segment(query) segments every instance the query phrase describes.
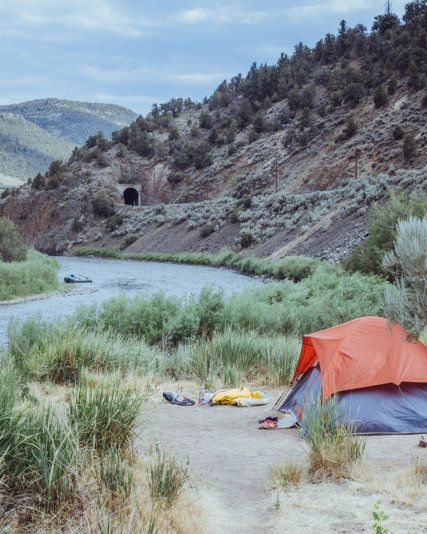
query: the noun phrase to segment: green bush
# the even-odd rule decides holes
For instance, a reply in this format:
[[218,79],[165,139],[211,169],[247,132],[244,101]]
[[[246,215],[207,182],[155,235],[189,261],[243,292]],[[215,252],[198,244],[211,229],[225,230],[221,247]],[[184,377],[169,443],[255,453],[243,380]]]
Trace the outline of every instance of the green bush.
[[240,241],[240,246],[244,249],[250,247],[255,241],[253,234],[249,232],[246,231],[241,233],[239,243]]
[[138,238],[138,235],[134,234],[127,234],[124,238],[121,248],[123,249],[121,250],[125,249],[135,242]]
[[200,237],[202,238],[206,238],[213,234],[215,231],[215,225],[213,224],[205,224],[200,230]]
[[7,262],[20,262],[26,259],[28,250],[14,223],[10,220],[4,217],[0,217],[0,261]]
[[347,257],[343,259],[343,266],[350,271],[360,271],[366,273],[376,273],[384,275],[382,260],[385,253],[393,248],[394,241],[396,237],[396,226],[399,220],[404,220],[411,216],[424,217],[427,213],[427,194],[419,192],[408,195],[404,193],[397,194],[392,192],[387,202],[383,205],[374,205],[369,212],[368,221],[368,237],[366,241],[354,249]]
[[92,199],[92,204],[95,215],[101,217],[112,217],[115,213],[114,204],[112,200],[106,196],[106,194],[101,192],[96,197]]
[[417,146],[417,144],[415,138],[412,134],[407,134],[404,140],[403,146],[403,150],[404,160],[409,161],[415,153]]
[[112,232],[122,225],[124,221],[124,217],[121,214],[115,213],[107,220],[106,226],[108,231]]

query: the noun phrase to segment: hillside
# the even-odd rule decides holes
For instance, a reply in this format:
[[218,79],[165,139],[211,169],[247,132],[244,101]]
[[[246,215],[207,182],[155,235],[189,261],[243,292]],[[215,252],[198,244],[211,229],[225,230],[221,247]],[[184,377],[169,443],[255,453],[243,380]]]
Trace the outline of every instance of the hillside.
[[[75,145],[82,145],[87,137],[101,131],[108,136],[115,130],[129,123],[137,117],[134,112],[116,105],[79,102],[55,99],[45,99],[10,105],[0,106],[0,187],[16,186],[40,172],[45,173],[53,160],[68,160]],[[9,178],[2,178],[5,174]]]
[[9,180],[3,181],[0,177],[0,182],[6,185],[14,185],[9,183],[12,178],[25,180],[39,172],[45,172],[52,160],[69,158],[74,145],[66,140],[58,138],[17,114],[0,112],[0,174],[9,175]]
[[106,136],[110,136],[113,131],[128,124],[137,118],[137,114],[128,109],[115,105],[82,102],[49,98],[8,105],[0,106],[0,112],[5,112],[17,114],[57,137],[63,138],[77,145],[82,145],[90,135],[100,131]]
[[[376,17],[370,34],[361,24],[351,29],[342,20],[337,36],[328,35],[311,49],[299,43],[291,57],[282,54],[275,65],[252,65],[246,77],[239,75],[223,83],[202,104],[177,98],[153,108],[150,114],[113,133],[111,141],[101,136],[90,136],[84,146],[75,150],[69,164],[55,168],[0,204],[0,210],[16,220],[32,243],[46,251],[63,251],[76,244],[123,247],[135,251],[217,250],[226,246],[263,255],[307,254],[337,260],[366,236],[366,213],[372,202],[382,202],[392,189],[409,191],[427,186],[427,98],[426,91],[427,59],[427,6],[416,2],[408,4],[402,22],[390,12]],[[124,206],[125,198],[132,203],[132,194],[140,206]]]

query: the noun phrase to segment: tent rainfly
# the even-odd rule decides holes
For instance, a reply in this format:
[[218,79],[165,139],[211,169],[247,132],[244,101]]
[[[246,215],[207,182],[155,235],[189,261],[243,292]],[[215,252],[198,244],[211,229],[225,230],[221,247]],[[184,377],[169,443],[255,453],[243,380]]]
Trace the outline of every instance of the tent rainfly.
[[276,404],[277,411],[294,413],[300,426],[304,427],[304,411],[309,409],[313,414],[320,396],[325,400],[333,396],[336,402],[336,414],[339,421],[354,428],[355,432],[364,434],[399,433],[427,433],[427,347],[421,342],[410,342],[406,331],[397,324],[390,324],[386,319],[378,317],[363,317],[334,327],[304,336],[301,352],[294,376],[295,385],[285,399],[281,398]]

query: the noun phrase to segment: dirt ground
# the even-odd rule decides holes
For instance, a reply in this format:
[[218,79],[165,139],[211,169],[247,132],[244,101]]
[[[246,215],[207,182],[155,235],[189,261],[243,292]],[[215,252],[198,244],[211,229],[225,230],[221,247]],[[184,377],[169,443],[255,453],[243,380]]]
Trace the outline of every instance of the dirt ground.
[[[371,523],[371,512],[375,499],[372,495],[381,495],[381,486],[370,493],[367,489],[370,467],[364,475],[364,483],[359,487],[349,485],[327,484],[306,485],[308,494],[319,500],[313,510],[304,510],[305,505],[302,498],[297,493],[281,496],[269,487],[269,470],[273,465],[286,461],[305,460],[307,449],[296,430],[258,430],[257,421],[272,413],[272,408],[282,391],[260,388],[268,395],[270,402],[267,406],[246,408],[222,406],[212,407],[204,406],[182,407],[170,405],[161,400],[161,392],[177,388],[169,384],[159,386],[150,410],[150,419],[143,433],[144,448],[157,442],[187,459],[194,478],[201,489],[201,497],[209,519],[201,534],[222,534],[236,532],[243,534],[293,532],[366,532],[365,522],[356,520],[357,513],[350,510],[333,510],[336,517],[334,521],[329,517],[335,502],[349,494],[343,506],[360,508],[359,512]],[[427,457],[427,450],[416,447],[420,436],[405,435],[401,436],[369,436],[365,456],[367,464],[377,468],[381,464],[388,473],[410,463],[420,456]],[[418,493],[411,502],[402,505],[410,508],[409,513],[416,514],[416,521],[405,530],[392,530],[392,532],[427,532],[422,525],[427,525],[427,519],[423,508],[417,505]],[[196,400],[196,387],[178,388]],[[367,499],[358,498],[357,507],[352,501],[355,491]],[[299,518],[302,512],[310,523],[303,526]],[[293,513],[283,512],[283,508],[292,503]],[[332,500],[325,499],[327,490]],[[422,527],[415,530],[410,528],[418,525]],[[402,520],[405,525],[406,516],[402,516]],[[390,497],[389,501],[393,503],[395,499]]]

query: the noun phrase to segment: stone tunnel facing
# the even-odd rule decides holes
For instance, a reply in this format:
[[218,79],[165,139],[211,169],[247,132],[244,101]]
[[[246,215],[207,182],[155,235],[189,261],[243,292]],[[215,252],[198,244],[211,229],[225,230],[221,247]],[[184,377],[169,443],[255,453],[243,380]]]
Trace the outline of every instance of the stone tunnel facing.
[[136,206],[139,204],[139,198],[138,191],[134,188],[126,188],[123,193],[123,197],[125,205]]

